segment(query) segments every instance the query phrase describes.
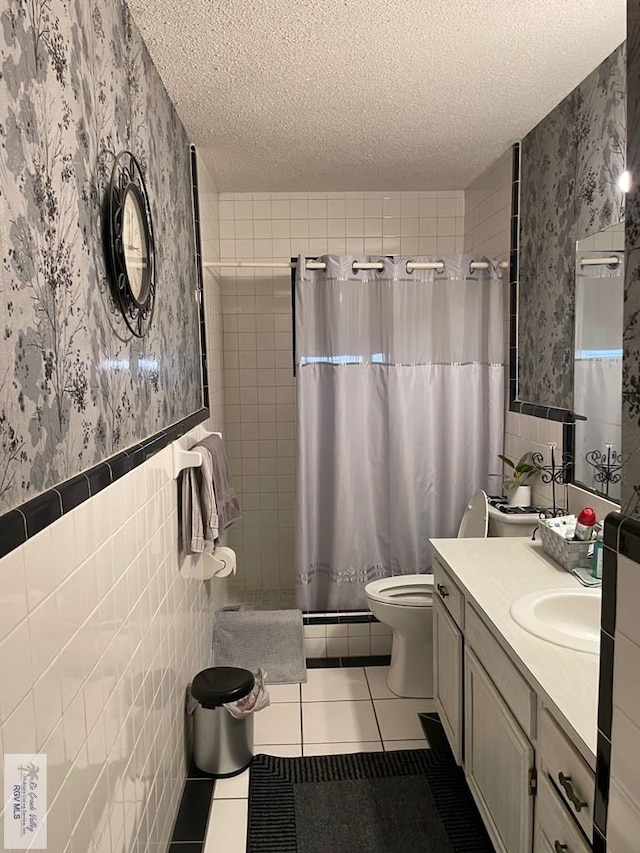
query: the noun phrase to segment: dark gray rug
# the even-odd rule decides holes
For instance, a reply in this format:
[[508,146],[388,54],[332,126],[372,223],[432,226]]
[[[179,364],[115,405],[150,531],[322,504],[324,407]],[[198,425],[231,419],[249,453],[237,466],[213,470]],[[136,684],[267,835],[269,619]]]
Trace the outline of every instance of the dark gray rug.
[[448,749],[434,749],[296,758],[281,758],[265,755],[256,756],[251,766],[249,792],[248,853],[389,853],[495,853],[460,769]]

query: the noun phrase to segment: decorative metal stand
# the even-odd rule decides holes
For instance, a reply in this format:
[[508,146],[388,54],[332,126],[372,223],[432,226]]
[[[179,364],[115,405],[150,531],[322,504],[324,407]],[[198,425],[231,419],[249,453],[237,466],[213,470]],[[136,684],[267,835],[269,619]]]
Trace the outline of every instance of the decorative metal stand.
[[567,482],[567,476],[573,465],[573,459],[570,453],[564,453],[560,454],[560,462],[556,461],[556,452],[557,444],[554,442],[548,444],[550,451],[550,465],[545,465],[543,455],[539,452],[533,453],[531,457],[532,463],[540,472],[542,481],[546,484],[551,483],[552,489],[552,517],[563,514],[565,511],[558,511],[556,496],[556,485],[560,485]]
[[612,444],[605,444],[605,453],[598,450],[593,450],[584,455],[588,464],[595,468],[594,481],[600,484],[604,484],[605,494],[608,498],[611,484],[617,484],[621,479],[621,475],[620,471],[622,467],[626,462],[628,457],[624,457],[613,448]]

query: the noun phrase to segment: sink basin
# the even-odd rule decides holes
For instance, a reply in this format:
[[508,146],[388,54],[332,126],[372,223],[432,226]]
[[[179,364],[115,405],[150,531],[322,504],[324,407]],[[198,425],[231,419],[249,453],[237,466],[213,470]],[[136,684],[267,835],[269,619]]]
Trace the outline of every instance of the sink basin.
[[576,650],[595,654],[599,654],[601,597],[601,590],[555,589],[528,594],[515,601],[510,608],[511,615],[515,622],[530,633],[549,642]]

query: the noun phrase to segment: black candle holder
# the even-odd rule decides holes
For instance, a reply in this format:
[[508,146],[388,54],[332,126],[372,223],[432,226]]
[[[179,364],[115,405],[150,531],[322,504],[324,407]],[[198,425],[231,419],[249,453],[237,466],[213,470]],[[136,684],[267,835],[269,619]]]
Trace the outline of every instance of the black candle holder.
[[557,506],[556,495],[556,485],[560,485],[568,482],[568,477],[573,465],[573,458],[571,454],[567,452],[561,453],[558,462],[556,458],[557,443],[549,443],[550,455],[550,464],[545,466],[543,454],[537,451],[531,455],[531,459],[532,463],[540,473],[542,481],[546,484],[551,484],[552,488],[552,507],[553,517],[564,514],[564,510],[559,511]]
[[606,444],[604,453],[598,450],[592,450],[585,455],[586,462],[595,469],[594,477],[595,483],[604,484],[605,490],[605,494],[608,498],[610,485],[619,483],[621,479],[621,468],[626,462],[629,456],[624,456],[616,451],[611,444]]

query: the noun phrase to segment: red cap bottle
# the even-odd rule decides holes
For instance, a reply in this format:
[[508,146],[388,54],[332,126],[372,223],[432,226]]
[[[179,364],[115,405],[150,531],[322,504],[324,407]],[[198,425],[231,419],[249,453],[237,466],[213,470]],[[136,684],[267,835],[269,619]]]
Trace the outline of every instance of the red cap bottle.
[[581,511],[578,517],[577,523],[574,535],[575,538],[580,540],[587,541],[591,539],[595,524],[596,524],[596,514],[592,507],[584,507]]

